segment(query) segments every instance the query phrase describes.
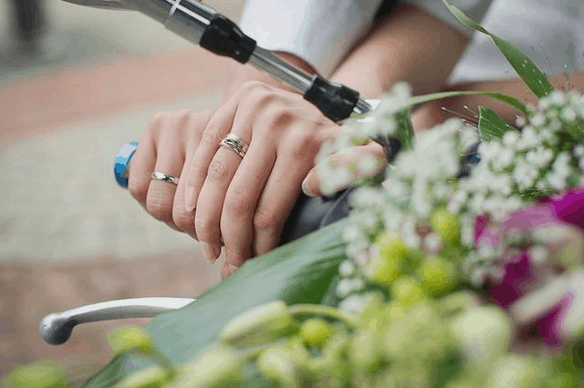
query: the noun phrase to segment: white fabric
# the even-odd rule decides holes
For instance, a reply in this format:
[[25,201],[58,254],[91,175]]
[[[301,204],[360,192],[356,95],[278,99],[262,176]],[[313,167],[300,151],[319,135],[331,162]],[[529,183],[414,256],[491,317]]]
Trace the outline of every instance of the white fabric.
[[257,41],[258,45],[266,49],[290,52],[302,58],[309,63],[321,74],[328,77],[356,42],[370,27],[376,12],[383,0],[249,0],[244,11],[240,25],[241,29],[248,35]]
[[[528,55],[545,74],[558,74],[564,71],[584,70],[584,0],[495,0],[491,6],[482,23],[487,30],[512,42]],[[451,82],[472,81],[493,78],[506,78],[517,77],[514,69],[510,66],[489,37],[481,33],[476,33],[471,44],[451,74]]]
[[[449,10],[442,0],[405,0],[402,2],[411,4],[423,9],[430,14],[449,25],[451,27],[459,31],[468,37],[472,37],[474,30],[462,24],[456,18]],[[475,21],[480,23],[488,10],[493,0],[451,0],[451,3],[457,7],[466,15]]]
[[[259,45],[268,49],[286,51],[297,55],[311,64],[324,76],[329,76],[347,53],[369,27],[382,0],[248,0],[241,25],[242,29],[253,38],[257,40]],[[563,71],[584,70],[584,0],[450,0],[454,4],[490,31],[508,39],[519,47],[547,74],[557,74]],[[517,77],[515,73],[489,37],[480,33],[474,33],[472,42],[451,75],[450,82],[471,81],[492,78]],[[465,34],[472,34],[472,30],[464,26],[453,17],[441,0],[401,0],[420,7]]]

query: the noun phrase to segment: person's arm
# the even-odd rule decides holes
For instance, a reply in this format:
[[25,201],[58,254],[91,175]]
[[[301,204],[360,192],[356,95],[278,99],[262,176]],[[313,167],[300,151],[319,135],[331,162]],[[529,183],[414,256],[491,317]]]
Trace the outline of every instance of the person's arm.
[[[359,91],[365,98],[378,98],[396,82],[405,81],[412,85],[414,94],[425,94],[443,89],[448,75],[462,54],[469,41],[467,36],[416,6],[405,4],[397,6],[386,18],[379,21],[362,43],[352,52],[333,75],[332,80],[342,83]],[[304,193],[311,196],[322,195],[317,168],[313,168],[308,174],[302,185]],[[383,168],[384,151],[379,144],[372,142],[367,145],[356,147],[360,155],[370,155],[380,161],[379,170]],[[331,163],[342,164],[353,162],[346,156],[334,155],[330,159]]]
[[[413,118],[418,129],[422,130],[431,128],[437,124],[451,117],[469,117],[470,122],[479,119],[473,115],[478,112],[478,106],[485,106],[491,108],[502,118],[513,126],[520,112],[511,106],[500,101],[486,97],[476,96],[463,96],[461,97],[440,100],[424,105]],[[460,83],[449,86],[447,90],[460,91],[497,91],[513,96],[523,103],[537,105],[538,99],[528,88],[520,78],[513,79],[493,80]],[[548,77],[556,89],[563,90],[569,87],[584,93],[584,71],[578,71],[569,75],[559,74]]]

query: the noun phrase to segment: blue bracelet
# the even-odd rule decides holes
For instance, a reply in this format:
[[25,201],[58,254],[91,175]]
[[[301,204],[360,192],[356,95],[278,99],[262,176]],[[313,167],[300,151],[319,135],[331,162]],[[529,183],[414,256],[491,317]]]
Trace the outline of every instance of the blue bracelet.
[[116,158],[114,166],[114,172],[115,178],[118,184],[123,188],[127,188],[128,184],[128,171],[127,167],[132,157],[137,150],[138,142],[133,141],[128,143],[121,147]]

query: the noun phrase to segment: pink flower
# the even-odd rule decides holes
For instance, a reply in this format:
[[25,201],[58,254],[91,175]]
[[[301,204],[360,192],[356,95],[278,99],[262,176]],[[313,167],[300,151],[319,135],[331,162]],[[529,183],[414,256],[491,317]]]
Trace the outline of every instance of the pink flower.
[[[500,243],[502,237],[497,232],[509,233],[525,231],[532,231],[537,228],[564,227],[574,225],[584,232],[584,187],[544,199],[534,206],[511,213],[502,221],[498,228],[490,228],[487,217],[476,217],[475,240],[478,245],[496,245]],[[513,257],[505,262],[503,279],[492,286],[492,296],[502,307],[508,309],[520,298],[542,284],[542,280],[538,276],[548,276],[548,273],[538,274],[539,269],[534,263],[528,251],[521,251]],[[563,319],[577,298],[573,293],[565,292],[559,299],[557,304],[547,311],[545,315],[535,321],[543,342],[551,348],[562,344],[561,336]]]

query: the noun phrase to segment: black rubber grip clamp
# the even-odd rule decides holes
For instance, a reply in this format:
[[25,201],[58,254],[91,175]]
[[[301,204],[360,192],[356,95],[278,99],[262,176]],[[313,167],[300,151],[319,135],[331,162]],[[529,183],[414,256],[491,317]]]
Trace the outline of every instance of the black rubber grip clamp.
[[256,46],[256,41],[244,34],[236,24],[222,15],[216,14],[207,27],[200,41],[200,46],[218,55],[231,57],[241,63],[246,63],[252,54]]
[[330,82],[319,75],[315,75],[312,82],[312,86],[305,93],[303,98],[312,103],[320,109],[322,113],[335,122],[348,118],[351,114],[359,98],[359,93],[356,91],[341,84]]

